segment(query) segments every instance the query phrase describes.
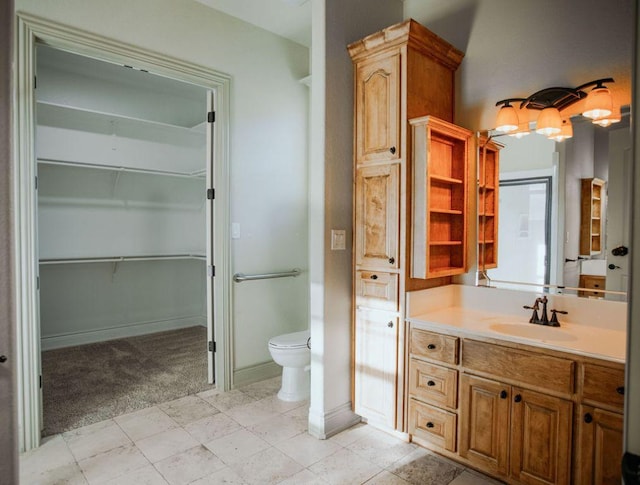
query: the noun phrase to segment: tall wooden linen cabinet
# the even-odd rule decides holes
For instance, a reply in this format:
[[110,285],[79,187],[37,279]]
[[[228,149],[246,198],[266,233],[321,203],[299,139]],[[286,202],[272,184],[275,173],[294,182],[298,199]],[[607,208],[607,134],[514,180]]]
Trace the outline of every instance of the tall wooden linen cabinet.
[[[454,110],[454,76],[464,54],[412,19],[380,31],[348,46],[354,65],[355,82],[354,213],[354,380],[353,393],[354,411],[371,423],[391,429],[406,430],[404,395],[405,370],[405,292],[450,283],[451,275],[466,271],[466,220],[467,142],[472,133],[452,125]],[[412,237],[428,237],[429,200],[422,200],[420,210],[425,212],[412,214],[412,185],[417,184],[412,165],[411,118],[432,117],[432,131],[458,129],[464,145],[454,150],[454,157],[462,158],[463,167],[459,173],[461,198],[454,214],[440,212],[439,218],[460,218],[457,268],[429,271],[429,253],[421,254],[422,271],[412,272],[412,247],[429,247],[429,241],[412,241]],[[428,192],[428,170],[424,170],[421,181],[423,192]],[[413,220],[423,221],[423,232],[413,233]],[[443,236],[435,252],[443,253]],[[427,135],[423,143],[429,143]]]

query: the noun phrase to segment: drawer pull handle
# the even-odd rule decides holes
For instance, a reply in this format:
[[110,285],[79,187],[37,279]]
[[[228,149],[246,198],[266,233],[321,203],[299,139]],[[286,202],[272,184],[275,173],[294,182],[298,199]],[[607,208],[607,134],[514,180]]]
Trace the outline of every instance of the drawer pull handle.
[[433,380],[429,380],[427,383],[427,385],[431,387],[435,386],[435,382]]
[[514,401],[517,403],[521,402],[522,400],[522,396],[519,394],[518,394],[514,397]]
[[437,347],[436,346],[435,344],[428,344],[426,349],[433,350]]
[[506,399],[508,396],[508,394],[506,390],[502,390],[500,393],[500,398],[502,399]]
[[592,422],[593,421],[593,417],[590,413],[586,413],[584,416],[584,422],[588,424]]
[[379,279],[377,278],[379,277],[375,274],[374,274],[370,276],[370,279],[375,280]]
[[392,146],[389,150],[391,154],[395,154],[396,152],[396,147]]
[[387,325],[387,327],[392,328],[393,328],[394,324],[393,325],[393,321],[389,321]]
[[426,425],[427,428],[433,428],[434,426],[435,425],[431,422],[427,422]]
[[395,259],[396,258],[392,257],[388,259],[388,261],[390,264],[394,264],[395,263]]
[[616,392],[621,395],[624,395],[625,391],[625,387],[623,386],[621,386],[616,388]]

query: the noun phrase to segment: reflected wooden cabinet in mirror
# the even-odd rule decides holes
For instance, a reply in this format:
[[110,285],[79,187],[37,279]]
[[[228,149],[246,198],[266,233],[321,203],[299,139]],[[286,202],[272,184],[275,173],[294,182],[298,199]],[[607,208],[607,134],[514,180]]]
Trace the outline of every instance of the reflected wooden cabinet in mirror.
[[484,269],[491,269],[498,267],[498,229],[499,197],[499,164],[500,150],[505,146],[487,137],[480,137],[479,142],[480,147],[478,165],[478,267]]
[[580,255],[589,257],[601,253],[603,248],[602,239],[602,230],[603,204],[605,196],[605,182],[597,178],[587,178],[581,180],[581,213],[580,236]]

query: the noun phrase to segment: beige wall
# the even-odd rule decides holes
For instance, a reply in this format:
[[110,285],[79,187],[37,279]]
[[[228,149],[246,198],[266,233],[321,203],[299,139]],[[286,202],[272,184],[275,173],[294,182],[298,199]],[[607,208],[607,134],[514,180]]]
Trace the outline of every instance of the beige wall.
[[17,483],[18,472],[17,451],[16,388],[16,376],[15,315],[13,309],[12,272],[12,248],[11,173],[11,82],[12,70],[13,0],[0,2],[0,174],[0,248],[0,355],[5,355],[10,359],[5,363],[0,365],[0,482],[10,484]]

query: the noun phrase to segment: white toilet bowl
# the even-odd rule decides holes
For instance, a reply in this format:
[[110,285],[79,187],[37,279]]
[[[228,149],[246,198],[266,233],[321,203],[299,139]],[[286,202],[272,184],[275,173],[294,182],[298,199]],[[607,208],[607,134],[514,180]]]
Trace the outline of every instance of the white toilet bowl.
[[285,334],[274,337],[269,340],[269,350],[272,357],[275,362],[283,367],[282,380],[282,385],[277,397],[284,401],[301,401],[309,398],[310,390],[310,381],[309,377],[310,363],[310,348],[309,344],[310,332],[306,331]]

